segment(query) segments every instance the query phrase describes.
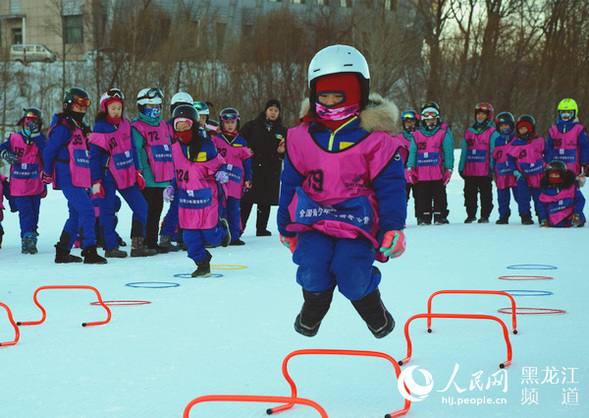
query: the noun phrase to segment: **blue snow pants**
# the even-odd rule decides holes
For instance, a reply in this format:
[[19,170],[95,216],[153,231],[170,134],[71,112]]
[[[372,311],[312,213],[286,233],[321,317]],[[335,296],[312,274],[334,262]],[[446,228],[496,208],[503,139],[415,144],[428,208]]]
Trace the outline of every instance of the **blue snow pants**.
[[79,235],[79,239],[83,249],[96,244],[95,225],[95,210],[87,190],[83,188],[73,186],[72,184],[61,185],[62,191],[67,200],[68,204],[69,216],[64,226],[63,230],[69,234],[70,238],[70,242],[67,246],[70,251]]
[[519,215],[531,213],[531,205],[530,203],[533,198],[535,211],[537,214],[537,208],[539,204],[539,197],[541,193],[541,188],[534,188],[530,187],[526,179],[522,176],[518,182],[517,180],[516,195],[516,200],[518,204]]
[[240,199],[229,197],[227,199],[226,218],[228,222],[231,235],[232,239],[232,242],[239,240],[241,227],[240,203]]
[[375,290],[381,281],[381,274],[373,265],[375,258],[375,250],[371,242],[363,237],[352,239],[335,238],[316,231],[311,231],[299,234],[297,247],[293,255],[293,262],[298,265],[297,276],[297,283],[309,292],[317,294],[332,289],[337,285],[339,292],[352,301],[361,299]]
[[207,243],[218,247],[226,234],[225,229],[218,223],[214,228],[206,230],[184,229],[183,232],[183,240],[187,247],[187,257],[196,262],[201,262],[205,260],[206,252],[205,244]]
[[[116,226],[116,196],[117,186],[112,176],[108,175],[102,182],[105,194],[105,198],[99,199],[99,223],[104,235],[105,250],[113,249],[119,246],[118,241],[118,235],[115,230]],[[127,203],[133,212],[132,221],[131,237],[139,237],[145,236],[145,228],[148,206],[142,194],[136,184],[127,188],[118,190],[119,193]]]
[[13,196],[14,201],[18,209],[19,215],[21,233],[20,234],[21,238],[23,238],[27,235],[35,235],[38,226],[40,207],[41,195],[25,196]]
[[497,194],[499,209],[499,214],[500,218],[509,213],[510,213],[510,193],[512,193],[515,201],[517,202],[516,187],[509,187],[505,189],[497,189]]
[[176,233],[177,229],[179,225],[178,202],[179,199],[173,199],[170,203],[169,208],[164,218],[160,232],[160,236],[164,235],[173,237]]

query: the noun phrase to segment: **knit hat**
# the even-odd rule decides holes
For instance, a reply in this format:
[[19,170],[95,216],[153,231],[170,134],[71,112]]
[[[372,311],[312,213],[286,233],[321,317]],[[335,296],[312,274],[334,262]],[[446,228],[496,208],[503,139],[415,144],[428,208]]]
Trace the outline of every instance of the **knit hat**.
[[323,92],[340,92],[344,93],[345,97],[343,102],[337,104],[336,106],[347,106],[360,103],[362,96],[362,90],[358,79],[355,73],[337,73],[333,74],[329,74],[318,78],[316,82],[315,89],[317,96]]
[[280,112],[281,110],[281,105],[279,100],[277,99],[272,99],[268,100],[265,106],[264,111],[273,106],[277,107],[279,110]]

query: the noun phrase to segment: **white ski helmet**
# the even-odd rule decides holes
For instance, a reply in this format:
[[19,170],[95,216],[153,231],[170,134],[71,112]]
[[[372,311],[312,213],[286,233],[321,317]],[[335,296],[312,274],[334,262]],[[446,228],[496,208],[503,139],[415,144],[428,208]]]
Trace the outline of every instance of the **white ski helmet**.
[[151,88],[145,88],[140,91],[137,96],[137,105],[142,106],[149,104],[156,104],[154,105],[162,104],[162,100],[164,96],[161,90],[156,87]]
[[180,104],[191,104],[193,103],[193,99],[190,94],[189,94],[185,92],[179,92],[175,94],[174,95],[171,100],[171,106],[172,106]]
[[[309,98],[311,104],[315,103],[316,98],[315,83],[318,78],[326,75],[342,73],[355,73],[360,83],[362,93],[361,94],[360,107],[364,108],[368,102],[370,75],[368,65],[364,56],[355,48],[351,46],[338,44],[329,46],[317,52],[309,64],[308,73],[308,86],[310,90],[310,94]],[[314,106],[311,106],[311,112],[314,112]]]

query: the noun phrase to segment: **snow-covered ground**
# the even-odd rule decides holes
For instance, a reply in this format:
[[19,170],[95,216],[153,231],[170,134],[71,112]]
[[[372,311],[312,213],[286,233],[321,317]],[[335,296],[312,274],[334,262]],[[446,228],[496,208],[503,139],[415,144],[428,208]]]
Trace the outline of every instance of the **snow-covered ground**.
[[[112,320],[106,325],[82,328],[81,322],[104,320],[107,314],[102,307],[89,305],[97,299],[91,290],[43,290],[38,299],[47,311],[47,320],[39,326],[22,326],[19,344],[0,348],[0,417],[179,417],[192,398],[213,394],[289,396],[291,390],[281,372],[282,361],[290,351],[309,348],[381,351],[399,360],[406,356],[407,346],[402,327],[411,316],[426,312],[428,296],[440,289],[520,290],[515,297],[518,307],[564,309],[565,315],[518,315],[518,335],[510,334],[514,362],[503,371],[497,366],[508,358],[501,328],[495,321],[467,319],[433,319],[433,334],[426,333],[426,319],[417,319],[409,326],[414,355],[402,371],[412,366],[415,383],[425,387],[428,372],[434,384],[423,400],[413,403],[407,417],[587,417],[588,376],[586,299],[588,292],[586,248],[589,228],[558,230],[523,225],[513,216],[509,226],[495,225],[496,209],[489,224],[464,224],[462,181],[457,175],[448,186],[451,225],[416,227],[411,199],[406,232],[408,249],[402,257],[379,266],[384,276],[380,287],[384,302],[398,322],[395,331],[380,341],[373,337],[348,301],[338,293],[317,337],[310,339],[295,333],[292,325],[303,300],[289,251],[279,243],[275,222],[271,222],[272,237],[255,237],[255,219],[251,219],[243,238],[247,246],[212,249],[213,278],[187,279],[195,267],[183,251],[144,259],[110,259],[108,265],[54,265],[54,246],[66,218],[66,204],[61,192],[51,191],[42,204],[38,255],[21,255],[17,215],[6,210],[3,224],[6,232],[0,255],[0,301],[10,307],[16,321],[40,320],[41,312],[33,303],[33,292],[42,285],[89,285],[98,288],[104,300],[138,300],[152,303],[132,306],[111,306]],[[392,365],[382,358],[310,355],[293,357],[288,368],[301,396],[319,403],[332,418],[381,417],[404,406]],[[496,315],[511,328],[511,317],[496,310],[510,307],[508,297],[498,295],[438,295],[433,302],[433,312]],[[193,406],[191,417],[263,417],[272,403],[211,402]],[[0,309],[0,342],[11,341],[15,335],[4,310]],[[305,405],[278,414],[285,417],[316,417],[320,414]],[[126,238],[130,229],[130,211],[123,203],[118,231]],[[171,282],[179,286],[162,288],[139,288],[126,286],[133,282]],[[505,275],[550,276],[553,280],[515,281],[498,280]],[[513,270],[508,266],[539,263],[555,269]],[[525,295],[521,290],[540,291],[544,296]]]

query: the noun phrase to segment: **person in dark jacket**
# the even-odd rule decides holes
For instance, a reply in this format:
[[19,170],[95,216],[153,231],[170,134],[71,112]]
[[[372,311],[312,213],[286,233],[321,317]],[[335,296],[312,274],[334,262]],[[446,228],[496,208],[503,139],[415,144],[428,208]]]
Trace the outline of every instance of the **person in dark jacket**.
[[242,231],[244,231],[254,203],[257,204],[256,236],[270,236],[271,232],[267,228],[270,211],[270,207],[278,204],[280,177],[285,150],[285,141],[287,129],[282,125],[281,113],[281,105],[278,99],[270,99],[266,104],[264,110],[254,119],[246,123],[240,131],[241,136],[247,140],[248,146],[253,152],[251,159],[253,175],[251,185],[251,189],[244,194],[241,200],[241,215]]

